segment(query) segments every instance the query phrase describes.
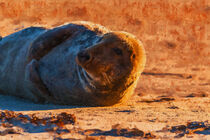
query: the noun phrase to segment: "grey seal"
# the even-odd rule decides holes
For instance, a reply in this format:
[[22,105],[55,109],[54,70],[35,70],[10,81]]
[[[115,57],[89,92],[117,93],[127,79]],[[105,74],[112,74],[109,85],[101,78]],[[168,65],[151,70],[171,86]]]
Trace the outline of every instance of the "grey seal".
[[80,21],[66,24],[55,28],[49,29],[41,27],[30,27],[17,32],[3,38],[0,42],[0,93],[3,94],[16,96],[29,99],[35,102],[44,103],[48,102],[58,104],[60,104],[94,106],[107,106],[125,102],[133,93],[140,75],[144,68],[146,60],[145,51],[141,42],[133,35],[129,33],[121,31],[111,31],[100,25],[89,22]]

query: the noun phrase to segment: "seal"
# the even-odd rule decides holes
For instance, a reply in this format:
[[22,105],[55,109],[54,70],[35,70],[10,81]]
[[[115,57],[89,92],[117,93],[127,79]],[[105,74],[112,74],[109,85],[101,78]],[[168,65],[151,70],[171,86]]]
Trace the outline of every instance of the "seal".
[[124,102],[132,95],[137,84],[137,82],[144,68],[146,61],[146,55],[142,44],[136,37],[129,33],[121,31],[111,31],[100,25],[89,22],[79,21],[66,24],[55,28],[49,29],[41,27],[30,27],[3,38],[0,42],[0,88],[1,94],[11,95],[29,99],[35,102],[44,103],[48,103],[89,106],[108,106]]

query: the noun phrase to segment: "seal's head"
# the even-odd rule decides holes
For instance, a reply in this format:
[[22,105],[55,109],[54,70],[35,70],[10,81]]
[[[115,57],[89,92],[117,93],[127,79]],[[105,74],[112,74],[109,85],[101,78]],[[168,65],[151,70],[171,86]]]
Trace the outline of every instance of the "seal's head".
[[93,88],[90,87],[91,92],[93,92],[95,96],[94,100],[96,104],[105,105],[110,105],[115,104],[124,100],[132,94],[135,87],[138,79],[145,65],[146,58],[144,49],[141,42],[132,35],[128,33],[124,32],[111,32],[104,35],[99,43],[79,52],[76,58],[77,64],[82,67],[85,71],[88,78],[88,82],[90,82]]

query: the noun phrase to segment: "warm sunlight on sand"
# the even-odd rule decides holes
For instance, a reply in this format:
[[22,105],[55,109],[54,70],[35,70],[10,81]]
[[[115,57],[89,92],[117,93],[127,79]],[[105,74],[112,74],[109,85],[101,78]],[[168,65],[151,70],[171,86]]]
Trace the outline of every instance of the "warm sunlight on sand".
[[[38,139],[63,139],[67,138],[84,139],[118,139],[143,138],[150,138],[171,139],[175,138],[194,139],[210,139],[210,129],[209,125],[210,111],[210,104],[209,100],[210,92],[210,10],[210,4],[209,0],[149,0],[63,0],[0,0],[0,36],[4,37],[10,34],[31,26],[55,27],[63,24],[67,22],[82,20],[98,23],[112,30],[121,30],[129,32],[137,36],[143,42],[147,55],[147,61],[146,68],[139,81],[135,94],[126,105],[110,107],[88,108],[65,106],[43,105],[36,105],[23,100],[1,95],[0,102],[0,110],[11,110],[20,112],[27,115],[22,117],[18,117],[20,122],[16,123],[11,119],[6,119],[11,117],[9,113],[5,116],[5,112],[1,112],[0,115],[0,136],[4,135],[6,139],[16,138],[17,139],[29,138]],[[44,129],[46,125],[43,126],[43,119],[52,115],[56,116],[63,112],[74,114],[76,118],[76,123],[66,125],[61,122],[54,128],[50,129]],[[43,130],[40,132],[37,127],[30,123],[29,116],[35,113],[39,120],[40,119]],[[4,118],[7,121],[1,122]],[[25,120],[25,123],[21,122]]]

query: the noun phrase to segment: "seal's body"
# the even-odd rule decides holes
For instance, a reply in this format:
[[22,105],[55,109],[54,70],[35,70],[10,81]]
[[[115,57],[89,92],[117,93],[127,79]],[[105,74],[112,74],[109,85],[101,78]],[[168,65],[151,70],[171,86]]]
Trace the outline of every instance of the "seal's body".
[[98,106],[111,105],[122,102],[132,94],[140,74],[143,70],[145,63],[145,53],[142,44],[133,36],[124,32],[112,32],[102,26],[88,22],[76,22],[51,29],[47,29],[39,27],[31,27],[10,35],[4,38],[0,42],[0,93],[8,95],[13,95],[25,98],[30,99],[36,102],[50,102],[60,104],[81,105]]

